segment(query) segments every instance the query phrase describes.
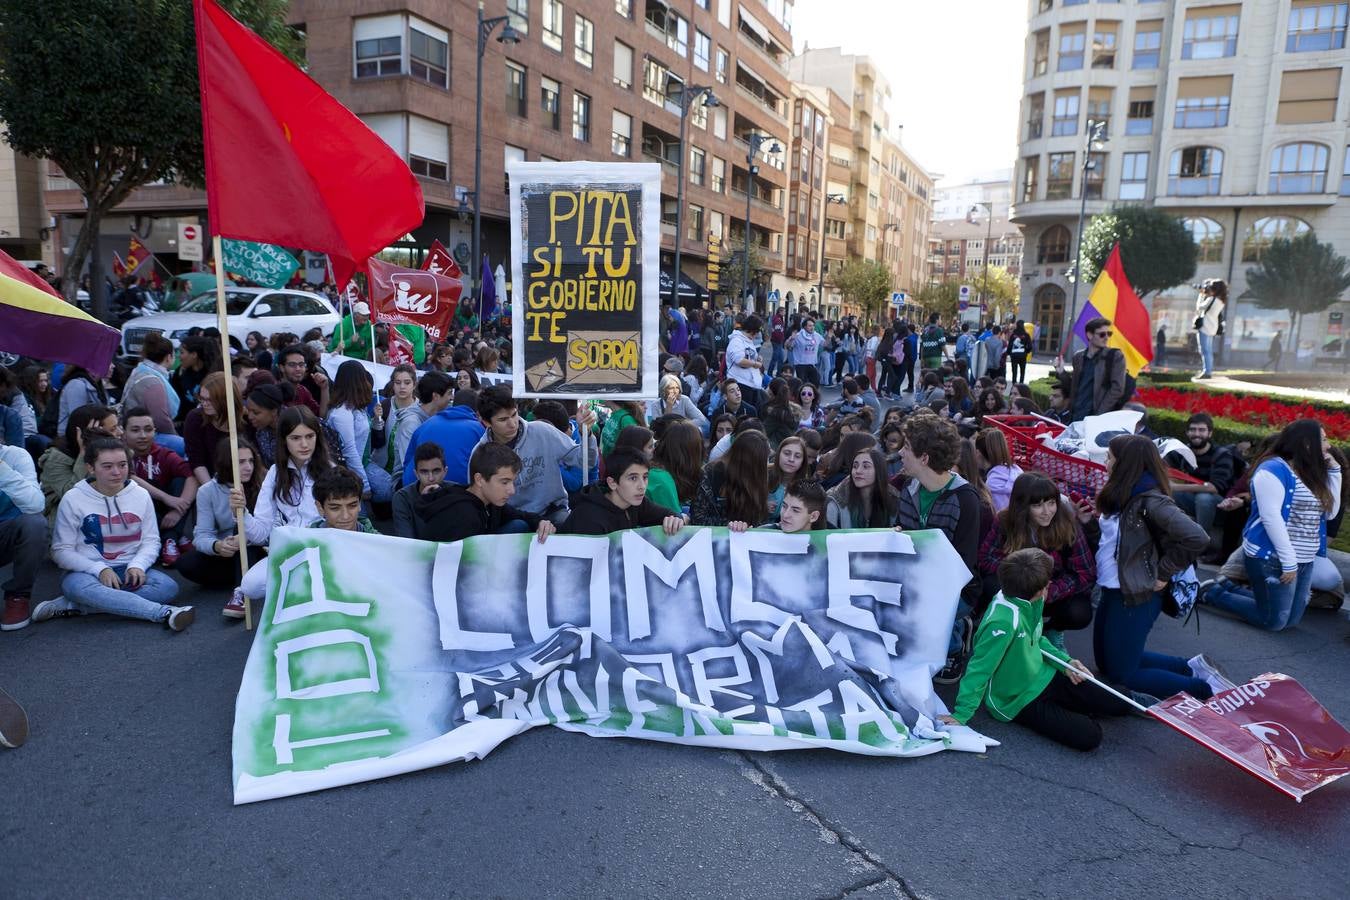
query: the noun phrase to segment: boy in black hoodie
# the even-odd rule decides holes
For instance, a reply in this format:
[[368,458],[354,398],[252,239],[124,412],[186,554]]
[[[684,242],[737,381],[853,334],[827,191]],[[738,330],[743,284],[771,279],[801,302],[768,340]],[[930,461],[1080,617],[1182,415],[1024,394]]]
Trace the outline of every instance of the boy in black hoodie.
[[608,494],[584,493],[576,495],[574,504],[560,531],[567,534],[603,535],[617,531],[660,525],[669,536],[676,533],[686,524],[682,516],[647,499],[649,461],[645,453],[635,448],[619,446],[604,458]]
[[533,530],[541,543],[557,530],[550,520],[506,505],[515,492],[515,480],[522,466],[519,456],[508,445],[486,442],[475,449],[469,461],[469,485],[442,484],[416,496],[413,507],[416,533],[421,539],[442,542],[455,541],[482,534],[520,533]]

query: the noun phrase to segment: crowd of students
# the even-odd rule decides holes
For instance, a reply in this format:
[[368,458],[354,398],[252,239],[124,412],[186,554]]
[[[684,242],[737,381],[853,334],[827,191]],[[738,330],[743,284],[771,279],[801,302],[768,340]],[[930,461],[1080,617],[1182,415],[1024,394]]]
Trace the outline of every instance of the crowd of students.
[[[649,403],[522,400],[494,379],[501,359],[470,335],[429,352],[430,368],[399,365],[380,392],[363,363],[349,359],[329,378],[310,342],[253,340],[225,368],[207,335],[175,347],[151,334],[115,405],[106,379],[76,368],[35,365],[0,377],[14,392],[0,401],[20,417],[22,432],[0,447],[0,564],[15,563],[5,589],[4,631],[59,617],[108,612],[185,630],[197,614],[171,569],[188,585],[232,589],[222,615],[242,618],[245,600],[265,596],[267,547],[273,529],[291,525],[374,531],[373,519],[397,536],[445,542],[482,534],[604,534],[627,528],[709,526],[794,532],[834,528],[941,529],[973,575],[963,586],[940,684],[961,682],[952,722],[967,722],[981,701],[999,718],[1022,723],[1068,745],[1090,750],[1101,739],[1094,715],[1120,710],[1081,686],[1083,674],[1065,651],[1064,632],[1089,629],[1101,678],[1147,703],[1183,690],[1203,700],[1231,684],[1203,653],[1180,659],[1148,650],[1149,633],[1175,588],[1211,543],[1199,498],[1210,490],[1176,489],[1154,442],[1144,435],[1119,435],[1109,443],[1107,484],[1095,498],[1066,495],[1062,484],[1016,466],[1002,432],[984,419],[1011,409],[1039,413],[1026,388],[992,369],[972,378],[969,362],[945,343],[929,358],[921,329],[899,322],[885,330],[899,342],[917,338],[919,384],[884,407],[867,371],[842,372],[840,401],[821,403],[819,357],[807,362],[820,337],[810,315],[785,323],[782,359],[767,325],[753,314],[733,316],[725,352],[708,359],[668,308],[659,398]],[[1304,421],[1285,428],[1247,469],[1247,520],[1240,531],[1241,574],[1201,586],[1200,601],[1271,629],[1296,625],[1307,605],[1317,558],[1324,558],[1328,523],[1340,519],[1341,470],[1318,422]],[[1217,495],[1237,486],[1196,430],[1193,444]],[[61,596],[38,601],[31,593],[40,562],[48,556],[62,571]],[[1065,379],[1055,401],[1069,417],[1076,379]],[[226,434],[229,397],[242,431],[233,448]],[[242,575],[236,558],[246,548],[251,565]]]

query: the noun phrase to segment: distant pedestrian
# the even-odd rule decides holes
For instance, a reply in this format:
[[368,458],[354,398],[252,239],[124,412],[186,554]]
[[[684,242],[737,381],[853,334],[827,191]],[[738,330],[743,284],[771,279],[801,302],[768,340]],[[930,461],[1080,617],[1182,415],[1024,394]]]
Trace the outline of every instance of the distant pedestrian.
[[1283,341],[1282,332],[1277,331],[1275,335],[1272,337],[1268,352],[1267,368],[1271,371],[1279,371],[1283,352]]

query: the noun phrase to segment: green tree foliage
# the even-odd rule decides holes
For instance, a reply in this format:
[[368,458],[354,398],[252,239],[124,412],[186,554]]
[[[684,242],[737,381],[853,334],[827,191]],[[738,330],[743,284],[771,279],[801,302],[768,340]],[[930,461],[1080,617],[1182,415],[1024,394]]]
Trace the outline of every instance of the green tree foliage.
[[873,321],[882,317],[881,311],[891,292],[891,276],[888,270],[878,262],[855,259],[845,263],[836,280],[836,285],[845,298],[865,311],[864,319]]
[[[923,286],[915,295],[915,302],[928,314],[937,312],[944,322],[957,315],[959,303],[959,289],[963,283],[959,278],[947,278],[939,282]],[[991,269],[991,291],[993,284],[992,277],[993,269]]]
[[[743,300],[742,285],[746,270],[745,259],[745,247],[744,243],[724,242],[722,246],[725,260],[720,268],[718,293],[734,299],[737,305]],[[759,245],[752,241],[749,246],[749,274],[748,283],[753,286],[756,276],[764,267]]]
[[976,294],[985,293],[990,310],[998,308],[1005,312],[1016,309],[1020,299],[1020,287],[1018,278],[1005,268],[997,266],[989,266],[987,276],[987,293],[984,272],[980,273],[978,277],[972,278],[969,284]]
[[1292,239],[1275,238],[1262,253],[1259,265],[1249,268],[1246,273],[1247,289],[1242,297],[1251,299],[1262,308],[1290,311],[1292,321],[1288,338],[1292,349],[1297,339],[1299,316],[1321,312],[1339,300],[1350,286],[1350,261],[1336,252],[1332,244],[1318,242],[1314,233],[1307,232]]
[[[0,120],[5,141],[17,152],[54,161],[82,192],[89,212],[84,226],[64,266],[66,295],[73,298],[79,276],[92,249],[102,218],[140,187],[159,180],[197,185],[203,182],[203,150],[192,3],[181,0],[0,0]],[[221,0],[223,6],[295,60],[302,56],[302,39],[286,25],[287,0]],[[97,313],[106,313],[101,278],[94,278],[94,300]]]
[[1163,211],[1127,204],[1093,217],[1084,229],[1082,248],[1082,285],[1090,288],[1105,264],[1114,245],[1119,241],[1126,275],[1137,294],[1141,296],[1188,282],[1195,275],[1197,248],[1189,232],[1178,218]]

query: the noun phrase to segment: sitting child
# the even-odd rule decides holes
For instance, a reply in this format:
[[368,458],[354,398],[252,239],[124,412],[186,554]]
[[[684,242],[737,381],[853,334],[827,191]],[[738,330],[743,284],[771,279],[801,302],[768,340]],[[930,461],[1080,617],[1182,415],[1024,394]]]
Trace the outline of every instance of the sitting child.
[[199,484],[186,460],[176,452],[157,442],[155,420],[148,408],[137,407],[124,412],[123,431],[125,443],[132,452],[132,480],[146,490],[153,499],[163,546],[159,561],[164,567],[172,567],[181,555],[192,549],[191,512],[198,492]]
[[[996,571],[1001,589],[987,609],[976,634],[973,655],[962,678],[953,713],[940,719],[949,724],[967,724],[982,702],[995,719],[1017,723],[1073,749],[1090,752],[1100,744],[1103,734],[1093,715],[1126,715],[1131,707],[1084,677],[1085,666],[1043,638],[1043,607],[1053,567],[1051,556],[1037,548],[1024,548],[1006,556]],[[1063,667],[1051,664],[1042,651],[1067,664]]]
[[541,542],[557,529],[548,518],[507,505],[516,492],[516,480],[522,468],[521,459],[514,450],[502,443],[480,443],[474,450],[469,462],[470,485],[445,484],[429,485],[414,499],[412,514],[415,534],[421,539],[443,542],[456,541],[478,535],[535,532]]
[[[788,487],[780,507],[779,521],[758,527],[762,529],[778,530],[784,533],[800,533],[828,527],[825,521],[827,494],[817,481],[802,481]],[[740,533],[748,530],[750,526],[745,521],[732,521],[727,524],[730,531]]]
[[312,490],[315,503],[322,518],[312,523],[311,527],[372,533],[378,533],[369,519],[361,514],[361,496],[364,489],[362,480],[354,471],[344,466],[336,466],[319,474],[315,479]]
[[620,445],[605,457],[607,494],[584,493],[577,495],[575,505],[560,529],[561,533],[574,534],[602,535],[617,531],[661,525],[670,536],[676,533],[685,525],[684,518],[676,512],[660,506],[646,498],[649,474],[649,461],[645,453],[639,449]]

